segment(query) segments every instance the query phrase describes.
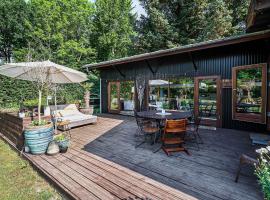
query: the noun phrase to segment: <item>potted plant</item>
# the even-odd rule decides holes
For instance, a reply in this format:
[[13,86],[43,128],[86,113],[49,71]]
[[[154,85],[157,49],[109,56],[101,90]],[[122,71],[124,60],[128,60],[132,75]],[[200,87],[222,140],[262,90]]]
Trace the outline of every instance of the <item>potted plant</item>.
[[25,115],[25,110],[24,109],[20,109],[19,113],[18,114],[19,118],[23,118],[27,115]]
[[61,153],[63,153],[67,152],[68,148],[70,145],[70,135],[64,134],[66,133],[62,133],[57,135],[54,137],[54,140],[58,145]]
[[30,149],[28,150],[33,154],[44,154],[46,151],[49,143],[52,141],[53,137],[53,125],[52,123],[45,120],[34,120],[26,127],[24,131],[25,145],[26,149]]
[[90,93],[93,86],[93,83],[88,83],[90,82],[82,84],[81,85],[84,89],[85,92],[84,97],[84,106],[80,107],[80,110],[82,113],[91,115],[93,114],[93,110],[94,110],[93,106],[90,106],[90,94],[92,93]]
[[260,153],[259,162],[256,166],[255,174],[257,175],[258,179],[259,182],[262,188],[262,190],[264,194],[265,199],[270,199],[270,146],[265,147],[267,148],[262,148],[257,150],[257,153]]
[[38,90],[38,120],[35,120],[30,123],[25,129],[24,133],[25,141],[25,146],[29,149],[32,154],[43,154],[46,152],[48,145],[53,139],[53,125],[51,121],[42,120],[41,116],[42,94],[50,89],[51,83],[51,82],[48,75],[48,69],[45,67],[41,65],[31,70],[31,73],[25,73],[30,77],[26,80],[32,80],[33,86],[34,87]]

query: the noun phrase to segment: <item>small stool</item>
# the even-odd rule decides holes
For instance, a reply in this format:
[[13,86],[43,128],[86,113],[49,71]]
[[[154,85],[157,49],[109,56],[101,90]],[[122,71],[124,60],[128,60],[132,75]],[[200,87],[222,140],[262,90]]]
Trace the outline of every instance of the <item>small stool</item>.
[[70,120],[65,120],[63,121],[58,121],[57,124],[57,128],[59,126],[64,127],[62,129],[64,133],[68,133],[66,134],[72,135],[70,133],[70,128],[71,130],[70,126],[69,128]]

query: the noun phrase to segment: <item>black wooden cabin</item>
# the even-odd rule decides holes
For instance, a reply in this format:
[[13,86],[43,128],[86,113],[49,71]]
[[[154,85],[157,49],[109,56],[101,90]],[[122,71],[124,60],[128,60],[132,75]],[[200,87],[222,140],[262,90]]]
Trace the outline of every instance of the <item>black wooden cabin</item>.
[[[101,83],[101,108],[102,112],[121,113],[121,110],[125,110],[121,104],[121,84],[128,82],[134,86],[130,93],[134,93],[131,100],[135,102],[134,108],[138,108],[138,102],[136,84],[136,78],[145,79],[144,102],[144,108],[148,108],[151,100],[149,90],[151,86],[149,80],[167,81],[167,87],[174,87],[170,80],[179,80],[188,77],[194,81],[192,85],[194,103],[193,108],[199,116],[201,103],[199,99],[206,95],[201,95],[200,81],[211,80],[214,82],[215,94],[213,95],[215,107],[215,121],[205,119],[205,125],[228,128],[251,130],[263,132],[267,130],[267,123],[269,128],[270,121],[269,88],[269,81],[266,80],[269,73],[270,51],[270,30],[262,31],[224,39],[211,41],[164,50],[108,61],[95,64],[85,65],[89,71],[96,69],[100,71]],[[247,95],[245,89],[249,84],[255,89],[251,94],[256,96],[257,102],[240,102],[240,98]],[[242,71],[250,73],[252,78],[254,73],[259,73],[259,77],[250,80],[243,79],[239,79],[238,74]],[[116,98],[114,104],[118,104],[115,108],[111,108],[111,104],[112,98]],[[167,95],[168,89],[165,88],[167,99],[174,98]],[[243,86],[238,86],[237,82],[243,81]],[[129,110],[132,110],[133,106],[129,106]],[[240,89],[236,87],[243,87],[244,89]],[[239,95],[237,90],[241,90]],[[129,101],[126,101],[127,106]]]

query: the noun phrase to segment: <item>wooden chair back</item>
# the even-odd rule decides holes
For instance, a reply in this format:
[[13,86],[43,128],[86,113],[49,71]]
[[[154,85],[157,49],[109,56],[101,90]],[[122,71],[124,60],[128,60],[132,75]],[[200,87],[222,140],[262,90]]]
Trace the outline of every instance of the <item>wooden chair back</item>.
[[184,119],[180,119],[182,120],[166,120],[164,131],[166,133],[182,133],[186,131],[186,121],[188,120]]

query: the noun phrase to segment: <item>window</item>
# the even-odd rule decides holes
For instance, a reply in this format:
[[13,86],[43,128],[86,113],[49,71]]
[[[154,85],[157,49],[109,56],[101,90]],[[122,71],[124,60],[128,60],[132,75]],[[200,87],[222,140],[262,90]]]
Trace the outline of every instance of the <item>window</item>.
[[134,85],[134,81],[124,81],[120,82],[120,97],[121,111],[133,111],[134,109],[134,91],[135,93]]
[[177,78],[165,80],[160,79],[154,80],[150,80],[149,83],[149,107],[152,108],[158,109],[175,110],[186,110],[193,109],[193,105],[194,85],[194,80],[190,78],[182,77],[181,78]]
[[156,79],[158,80],[150,80],[149,83],[149,106],[150,108],[163,109],[169,109],[169,97],[168,99],[169,93],[169,89],[168,91],[169,85],[169,81],[160,79]]
[[190,78],[182,77],[184,78],[171,79],[170,82],[170,108],[174,110],[193,110],[194,104],[194,80]]
[[266,77],[267,73],[266,69],[267,69],[266,64],[254,64],[256,65],[241,66],[233,68],[233,76],[232,80],[233,86],[233,119],[236,120],[252,122],[257,123],[265,123],[266,119]]

